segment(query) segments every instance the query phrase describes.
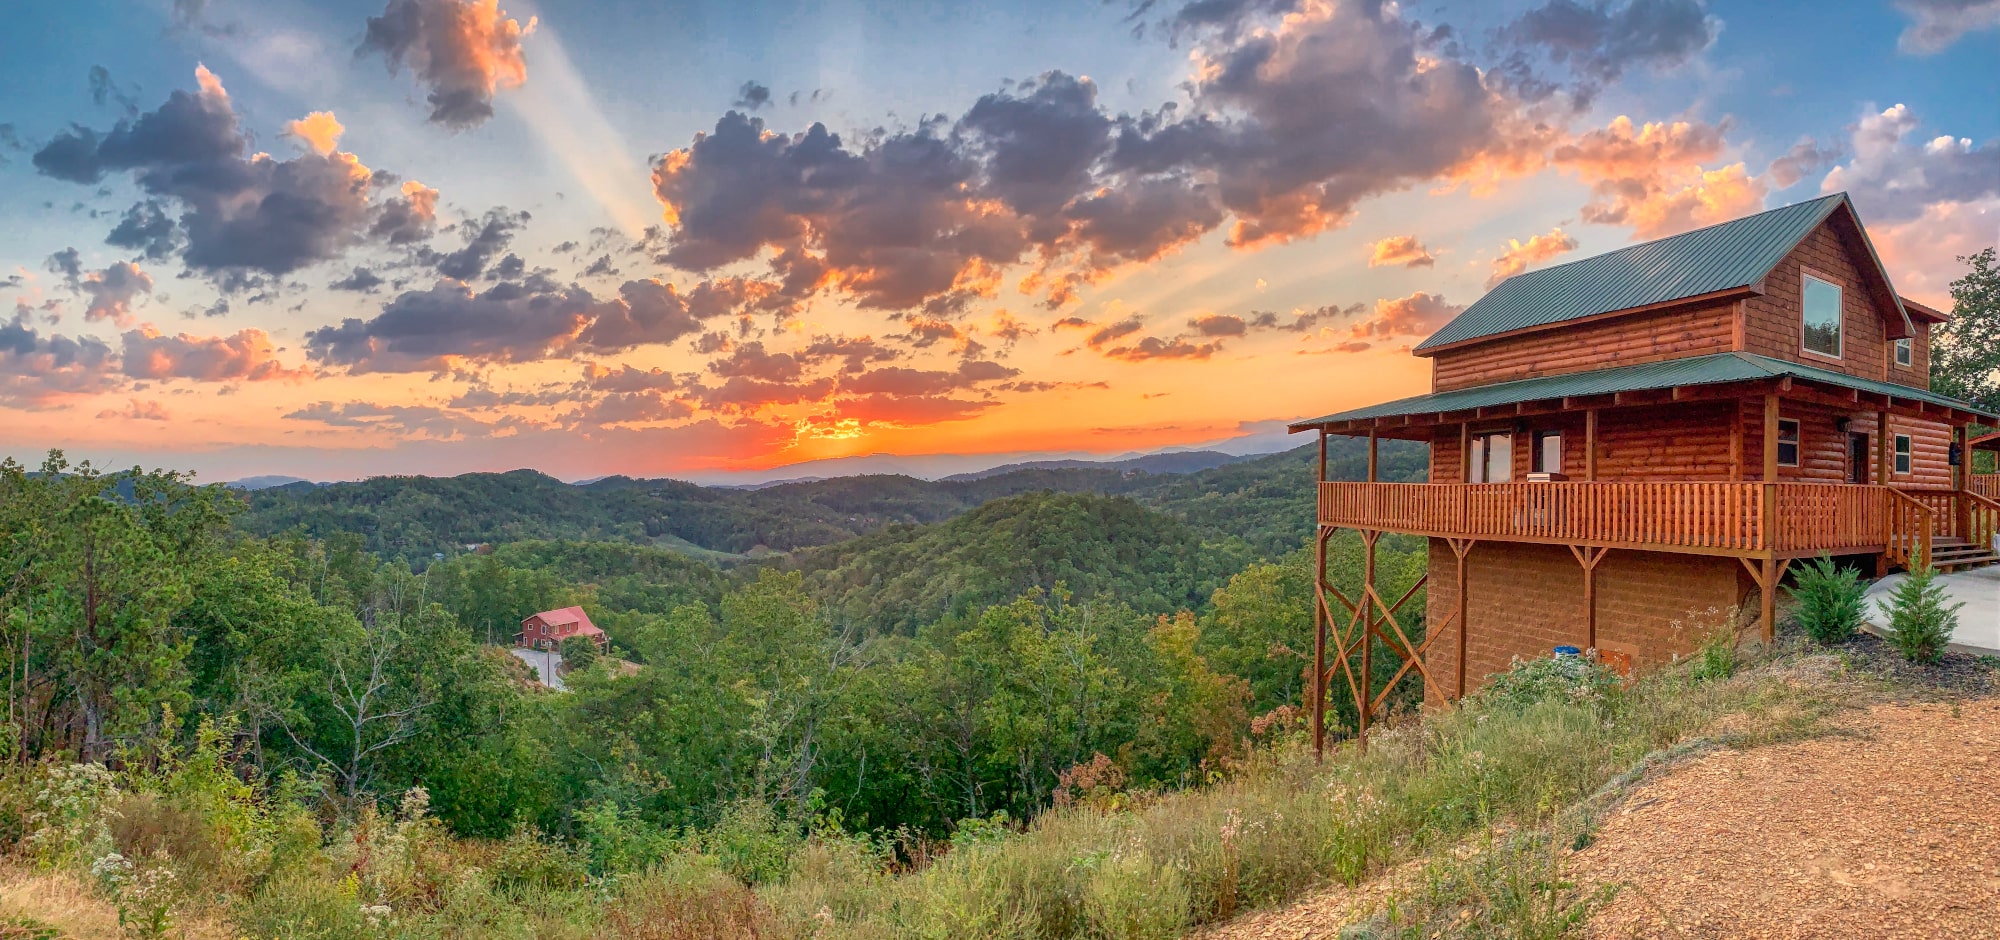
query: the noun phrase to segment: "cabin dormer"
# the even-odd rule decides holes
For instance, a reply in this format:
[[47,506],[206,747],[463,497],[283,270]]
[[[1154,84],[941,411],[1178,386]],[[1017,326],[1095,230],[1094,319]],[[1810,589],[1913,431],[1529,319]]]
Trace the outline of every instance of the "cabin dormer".
[[1928,389],[1929,327],[1944,315],[1897,296],[1846,194],[1837,194],[1508,279],[1415,349],[1433,361],[1433,390],[1440,392],[1501,382],[1727,352],[1745,352],[1875,381]]

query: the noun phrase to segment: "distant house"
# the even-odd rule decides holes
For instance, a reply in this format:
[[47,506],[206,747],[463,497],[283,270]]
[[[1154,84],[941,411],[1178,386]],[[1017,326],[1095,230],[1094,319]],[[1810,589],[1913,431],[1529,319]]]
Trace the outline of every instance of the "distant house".
[[594,625],[581,607],[573,606],[535,614],[522,621],[522,630],[516,637],[518,645],[525,648],[549,650],[558,649],[564,640],[574,636],[588,637],[602,650],[608,647],[608,638],[602,630]]

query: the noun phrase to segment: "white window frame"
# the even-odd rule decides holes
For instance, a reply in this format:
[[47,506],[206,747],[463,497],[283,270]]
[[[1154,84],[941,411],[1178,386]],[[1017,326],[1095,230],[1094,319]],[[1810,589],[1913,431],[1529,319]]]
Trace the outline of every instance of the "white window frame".
[[[1778,422],[1777,465],[1784,467],[1799,468],[1802,464],[1803,449],[1802,426],[1801,420],[1794,418],[1780,418]],[[1791,428],[1791,444],[1794,449],[1794,459],[1788,463],[1783,459],[1783,448],[1785,444],[1785,429],[1788,424]]]
[[1913,347],[1913,338],[1899,338],[1894,341],[1894,362],[1900,367],[1913,367],[1914,358]]
[[[1564,445],[1565,447],[1564,432],[1560,429],[1543,429],[1531,433],[1530,472],[1563,473]],[[1543,442],[1552,438],[1555,442],[1554,465],[1549,466]]]
[[1907,476],[1913,472],[1913,440],[1910,434],[1895,434],[1894,439],[1893,464],[1895,474]]
[[[1467,481],[1473,483],[1504,483],[1512,481],[1514,434],[1510,431],[1476,432],[1471,434],[1466,457],[1467,463]],[[1504,467],[1506,476],[1501,479],[1490,479],[1487,471],[1489,462],[1489,440],[1507,440],[1507,453]]]
[[[1801,354],[1839,362],[1844,358],[1845,328],[1844,286],[1830,277],[1802,269],[1800,285],[1800,313],[1801,337],[1800,348]],[[1836,350],[1832,353],[1811,349],[1806,343],[1806,289],[1808,281],[1816,281],[1836,291],[1836,312],[1839,323],[1836,338]]]

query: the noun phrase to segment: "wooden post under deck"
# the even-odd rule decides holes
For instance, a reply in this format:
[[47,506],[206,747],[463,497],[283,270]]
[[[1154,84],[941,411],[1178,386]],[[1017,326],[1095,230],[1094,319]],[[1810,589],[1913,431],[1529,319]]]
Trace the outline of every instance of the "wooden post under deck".
[[1595,585],[1595,569],[1608,552],[1609,548],[1594,548],[1582,546],[1570,546],[1571,551],[1583,568],[1584,582],[1584,602],[1586,610],[1584,648],[1586,651],[1597,649],[1597,611]]
[[1470,539],[1452,539],[1449,543],[1455,554],[1457,575],[1456,586],[1456,657],[1455,700],[1461,700],[1466,693],[1467,659],[1467,623],[1468,607],[1467,556],[1477,542]]
[[1358,747],[1365,752],[1372,709],[1371,696],[1373,687],[1372,670],[1372,651],[1376,609],[1371,600],[1375,582],[1376,546],[1382,532],[1371,530],[1362,532],[1365,547],[1362,597],[1358,599],[1360,603],[1361,629],[1359,640],[1361,650],[1360,673],[1361,693],[1358,697]]
[[[1325,650],[1328,629],[1322,588],[1326,578],[1326,528],[1317,524],[1318,509],[1315,509],[1316,521],[1314,588],[1312,601],[1314,628],[1313,672],[1310,687],[1311,702],[1309,708],[1309,718],[1316,759],[1323,754],[1325,736],[1324,715],[1327,696],[1326,683]],[[1318,484],[1326,481],[1327,433],[1322,427],[1318,434],[1318,458],[1316,476],[1316,504]]]

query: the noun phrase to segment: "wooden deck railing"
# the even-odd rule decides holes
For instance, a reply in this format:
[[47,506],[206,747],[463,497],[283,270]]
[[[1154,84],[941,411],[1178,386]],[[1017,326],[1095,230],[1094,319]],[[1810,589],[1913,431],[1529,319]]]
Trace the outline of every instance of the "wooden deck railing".
[[1421,484],[1328,482],[1320,484],[1319,520],[1324,525],[1442,537],[1619,547],[1750,556],[1772,553],[1782,556],[1877,552],[1904,566],[1929,557],[1934,540],[1955,537],[1980,545],[1992,545],[2000,530],[2000,501],[1973,493],[1939,489],[1904,489],[1872,485],[1755,482]]
[[1969,489],[1974,493],[1989,499],[2000,500],[2000,473],[1990,474],[1969,474]]
[[1885,553],[1892,563],[1907,568],[1913,568],[1926,563],[1931,556],[1932,539],[1935,526],[1935,512],[1925,501],[1903,492],[1891,489],[1888,498],[1889,525]]
[[1882,550],[1893,518],[1888,487],[1797,483],[1778,484],[1713,482],[1659,483],[1597,483],[1415,484],[1327,482],[1320,489],[1321,524],[1432,536],[1615,546],[1727,554],[1784,553],[1851,550]]

